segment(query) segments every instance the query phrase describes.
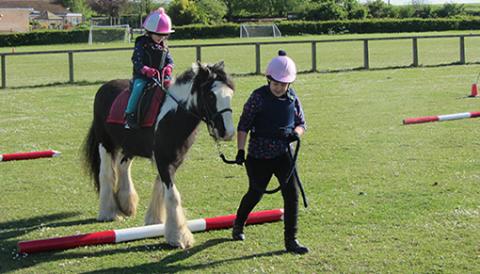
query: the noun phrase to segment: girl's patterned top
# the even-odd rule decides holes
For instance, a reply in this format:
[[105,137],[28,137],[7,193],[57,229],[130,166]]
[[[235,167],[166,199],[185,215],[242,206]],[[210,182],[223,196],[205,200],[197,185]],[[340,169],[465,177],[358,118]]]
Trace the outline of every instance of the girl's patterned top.
[[[156,44],[148,35],[144,35],[137,38],[135,42],[135,45],[131,60],[133,64],[133,73],[134,77],[145,77],[141,72],[142,67],[149,64],[144,64],[144,59],[146,52],[146,47],[155,47],[159,49],[164,49],[164,44],[163,40],[160,44]],[[169,51],[166,51],[167,53],[164,66],[169,65],[173,66],[174,62],[172,57]],[[162,69],[161,67],[156,69]]]
[[[249,136],[248,155],[254,158],[261,159],[272,159],[286,152],[287,151],[288,141],[282,138],[275,138],[255,137]],[[259,88],[252,93],[244,106],[238,125],[237,130],[247,132],[247,133],[252,129],[254,120],[257,114],[262,110],[263,100],[262,92],[270,92],[268,84]],[[285,96],[289,96],[294,95],[295,113],[295,127],[299,126],[306,129],[306,124],[302,107],[299,99],[291,87]]]

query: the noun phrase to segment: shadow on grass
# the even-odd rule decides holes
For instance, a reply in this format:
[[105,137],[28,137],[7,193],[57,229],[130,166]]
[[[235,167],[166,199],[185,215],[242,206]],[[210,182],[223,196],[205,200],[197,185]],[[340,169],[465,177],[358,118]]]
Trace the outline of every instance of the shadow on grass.
[[[255,258],[275,256],[287,253],[282,250],[249,255],[249,256],[236,257],[196,264],[182,264],[183,261],[209,248],[225,243],[232,242],[231,238],[221,238],[219,239],[212,239],[186,250],[180,250],[156,262],[129,267],[117,267],[100,269],[83,273],[150,273],[154,272],[171,273],[190,270],[197,271],[205,270],[215,266],[235,261],[248,260]],[[170,250],[175,249],[165,243],[159,244],[144,244],[134,247],[122,245],[109,245],[108,250],[98,250],[86,252],[75,250],[71,252],[62,250],[26,255],[16,255],[16,241],[7,241],[2,243],[6,246],[15,247],[15,250],[5,257],[1,259],[0,273],[9,272],[13,272],[22,269],[26,269],[42,263],[59,261],[83,259],[87,257],[97,257],[97,258],[127,253],[135,254],[136,257],[141,253],[148,253],[154,250]],[[8,247],[8,252],[12,249]],[[4,253],[4,247],[1,252]]]
[[276,256],[287,253],[283,250],[249,255],[249,256],[236,257],[203,263],[195,264],[182,264],[181,262],[208,248],[227,242],[231,242],[232,240],[228,238],[222,238],[220,239],[215,239],[209,240],[202,244],[186,250],[181,250],[160,260],[161,261],[125,268],[127,267],[119,267],[104,269],[88,272],[83,272],[84,274],[107,273],[150,273],[154,272],[169,273],[173,273],[185,271],[203,272],[212,267],[219,265],[236,261],[249,260],[255,258]]
[[66,221],[62,221],[60,220],[65,219],[80,215],[80,212],[66,212],[40,216],[17,220],[4,222],[0,223],[0,273],[11,271],[33,265],[20,260],[23,257],[17,254],[17,249],[18,237],[27,234],[32,231],[44,228],[61,227],[66,227],[75,226],[94,223],[97,220],[93,219]]
[[89,224],[95,222],[95,219],[91,219],[74,221],[65,221],[61,222],[56,220],[70,218],[76,216],[80,214],[79,212],[64,212],[66,213],[49,214],[51,215],[40,216],[24,219],[0,223],[0,239],[1,241],[12,238],[15,238],[20,235],[26,234],[31,231],[43,227],[55,227],[72,226],[85,224]]

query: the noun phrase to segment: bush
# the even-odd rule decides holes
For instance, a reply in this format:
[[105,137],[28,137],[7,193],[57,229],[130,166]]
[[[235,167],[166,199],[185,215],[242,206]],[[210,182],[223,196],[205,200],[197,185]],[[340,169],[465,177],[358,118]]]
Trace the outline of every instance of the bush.
[[459,30],[480,29],[480,19],[426,19],[414,18],[412,19],[380,19],[358,20],[332,21],[317,22],[309,21],[289,21],[279,22],[277,25],[282,33],[282,35],[320,34],[342,33],[346,32],[351,33],[386,33],[409,32],[441,31],[450,30]]
[[179,26],[175,28],[175,32],[172,36],[177,39],[185,39],[208,38],[239,37],[240,25],[238,24],[230,23],[226,23],[222,24],[214,25],[210,26],[197,24],[198,25],[189,25]]
[[171,18],[174,25],[185,25],[195,23],[200,23],[201,21],[199,14],[198,9],[194,2],[190,0],[173,0],[168,6],[168,10],[167,12]]
[[196,2],[202,23],[207,24],[219,23],[223,21],[223,19],[226,15],[227,9],[225,5],[222,1],[216,0],[201,0],[197,2]]
[[312,5],[312,7],[306,11],[305,18],[307,20],[341,20],[347,18],[347,13],[344,8],[337,4],[332,0],[321,2],[322,3]]
[[376,0],[372,2],[367,2],[366,7],[367,5],[368,13],[368,17],[373,18],[392,18],[397,17],[394,10],[393,6],[387,4],[381,0]]
[[464,4],[446,3],[440,8],[435,11],[436,16],[439,17],[445,18],[446,17],[453,17],[466,14]]
[[73,30],[69,31],[53,30],[43,31],[36,31],[25,33],[20,33],[0,35],[0,47],[5,47],[25,45],[57,44],[78,43],[87,43],[89,30]]
[[413,17],[420,18],[430,18],[434,17],[434,15],[433,10],[431,5],[426,5],[420,4],[422,5],[414,5],[415,9],[415,11],[413,15]]
[[360,4],[357,0],[343,0],[343,6],[348,15],[347,14],[347,18],[352,20],[357,19],[364,19],[367,17],[368,11],[365,5]]
[[[378,19],[356,20],[332,21],[279,21],[277,24],[283,35],[320,34],[345,33],[383,33],[406,32],[442,31],[449,30],[467,30],[480,29],[480,18],[432,19],[411,18],[409,19]],[[56,44],[75,43],[86,43],[88,40],[88,29],[84,30],[60,31],[38,31],[27,33],[5,34],[0,36],[0,47],[7,47],[25,45]],[[178,26],[175,28],[176,32],[171,36],[175,39],[193,39],[208,38],[239,37],[240,24],[226,23],[211,26],[205,25],[192,25]],[[119,31],[123,34],[125,30],[115,29],[111,29],[111,31]]]

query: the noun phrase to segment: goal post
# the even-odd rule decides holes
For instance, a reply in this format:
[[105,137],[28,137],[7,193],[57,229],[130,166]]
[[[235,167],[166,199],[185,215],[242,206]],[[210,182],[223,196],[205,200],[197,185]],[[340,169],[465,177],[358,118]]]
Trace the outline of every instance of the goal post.
[[276,24],[272,23],[273,24],[261,24],[263,25],[255,24],[241,24],[240,27],[240,38],[257,37],[281,37],[281,33],[279,29]]
[[95,42],[103,42],[122,41],[126,43],[129,43],[131,39],[130,28],[128,24],[122,25],[95,25],[91,24],[88,37],[88,44],[91,45]]

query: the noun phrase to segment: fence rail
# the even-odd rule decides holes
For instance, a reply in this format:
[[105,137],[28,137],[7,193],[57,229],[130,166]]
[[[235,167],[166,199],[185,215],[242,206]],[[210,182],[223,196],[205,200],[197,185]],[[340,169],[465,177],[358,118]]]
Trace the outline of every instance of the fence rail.
[[[261,45],[290,44],[311,44],[311,72],[317,72],[317,44],[322,43],[363,42],[363,69],[370,69],[369,50],[369,41],[404,40],[412,40],[412,67],[419,67],[418,40],[421,39],[459,38],[459,57],[458,64],[466,64],[465,51],[465,37],[480,37],[480,34],[466,34],[464,35],[447,35],[425,36],[380,37],[378,38],[363,38],[341,39],[312,40],[296,41],[281,41],[259,42],[222,43],[189,45],[171,45],[170,48],[195,48],[196,56],[196,60],[202,61],[202,48],[213,47],[246,46],[255,46],[255,74],[261,74]],[[33,55],[54,54],[62,54],[64,53],[68,55],[69,83],[74,83],[75,79],[74,74],[74,54],[79,53],[97,52],[118,51],[123,51],[132,50],[132,47],[123,47],[119,48],[93,49],[71,50],[63,50],[43,51],[29,52],[7,53],[0,53],[1,65],[1,88],[5,89],[7,86],[6,72],[7,72],[6,60],[7,56]]]

